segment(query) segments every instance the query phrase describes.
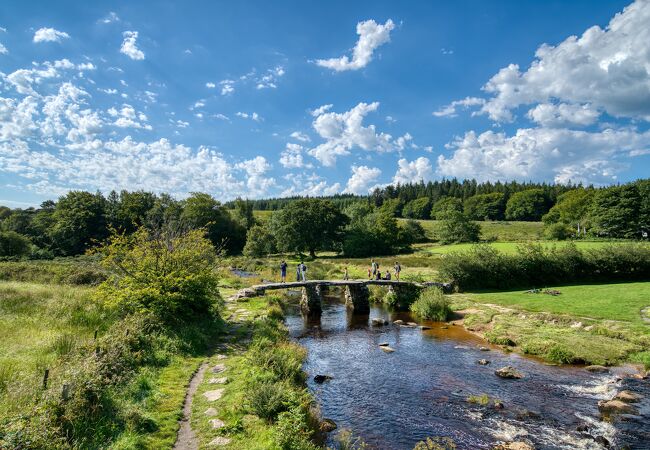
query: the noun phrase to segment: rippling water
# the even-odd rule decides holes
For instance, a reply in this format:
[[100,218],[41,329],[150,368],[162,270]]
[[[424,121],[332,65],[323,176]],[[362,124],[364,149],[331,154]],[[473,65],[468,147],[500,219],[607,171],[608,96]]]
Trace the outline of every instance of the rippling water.
[[[376,449],[412,449],[417,442],[428,437],[445,436],[453,438],[459,448],[474,449],[489,448],[498,441],[526,440],[541,449],[604,449],[593,438],[600,435],[613,442],[617,434],[614,426],[600,420],[597,404],[599,399],[611,398],[617,389],[614,374],[592,374],[580,368],[548,366],[533,359],[503,352],[496,347],[487,352],[479,350],[479,346],[488,346],[484,341],[456,325],[443,329],[443,323],[421,322],[432,327],[430,331],[392,325],[395,319],[413,320],[408,313],[392,313],[382,307],[373,306],[369,316],[351,315],[337,298],[325,301],[320,322],[305,323],[297,311],[288,315],[287,324],[293,337],[309,350],[305,369],[310,376],[309,386],[320,404],[323,416],[334,420],[340,428],[350,429]],[[466,397],[484,393],[503,402],[506,407],[501,410],[469,404]],[[526,375],[522,380],[506,380],[495,376],[494,370],[507,365],[514,366]],[[369,326],[370,320],[376,317],[388,319],[392,324],[381,328]],[[334,379],[323,384],[313,383],[315,374],[330,374]],[[378,346],[387,341],[396,352],[386,354]],[[579,425],[587,425],[588,435],[575,430]],[[488,367],[476,363],[482,358],[490,360]]]

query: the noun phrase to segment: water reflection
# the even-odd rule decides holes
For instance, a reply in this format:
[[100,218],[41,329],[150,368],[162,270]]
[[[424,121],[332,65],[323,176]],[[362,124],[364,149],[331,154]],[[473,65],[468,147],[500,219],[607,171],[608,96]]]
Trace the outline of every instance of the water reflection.
[[[369,315],[359,316],[349,311],[338,297],[327,297],[320,320],[304,321],[297,310],[287,316],[287,325],[292,336],[309,350],[305,369],[310,376],[309,386],[315,394],[324,416],[332,419],[342,428],[352,429],[376,449],[412,449],[416,442],[431,436],[449,436],[455,440],[459,448],[474,449],[490,448],[496,441],[529,440],[539,449],[570,448],[596,449],[603,448],[593,440],[594,436],[603,436],[612,442],[615,434],[614,427],[599,420],[597,400],[611,397],[616,386],[613,374],[592,374],[577,368],[547,366],[515,354],[507,354],[493,347],[491,351],[481,351],[478,347],[487,345],[484,341],[460,327],[428,322],[429,330],[393,325],[393,320],[414,321],[410,314],[389,311],[383,307],[373,306]],[[484,394],[505,404],[504,410],[468,404],[468,396]],[[504,380],[494,376],[494,369],[510,364],[527,375],[521,380]],[[315,374],[330,374],[334,379],[323,384],[315,384],[312,379]],[[390,322],[389,326],[377,327],[368,325],[373,318],[384,318]],[[381,351],[378,344],[387,342],[396,352],[388,353]],[[576,431],[577,426],[587,424],[589,436]],[[476,362],[483,357],[491,361],[489,366],[481,366]]]

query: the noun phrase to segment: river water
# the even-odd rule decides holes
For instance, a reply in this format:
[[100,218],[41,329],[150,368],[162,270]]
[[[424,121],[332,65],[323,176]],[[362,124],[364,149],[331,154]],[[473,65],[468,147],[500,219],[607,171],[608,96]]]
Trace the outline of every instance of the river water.
[[[540,449],[595,449],[606,448],[594,439],[600,435],[619,448],[623,442],[633,443],[631,448],[650,448],[650,441],[638,447],[650,433],[650,423],[627,425],[625,440],[615,425],[601,421],[597,405],[598,400],[611,398],[620,387],[615,374],[592,374],[581,368],[550,366],[531,358],[505,352],[459,327],[433,322],[418,322],[433,329],[424,330],[393,325],[394,320],[414,321],[408,312],[392,312],[381,306],[373,305],[368,316],[352,315],[338,297],[329,297],[324,303],[321,321],[305,322],[297,309],[288,314],[286,322],[291,334],[308,352],[305,369],[309,375],[309,386],[319,403],[323,417],[332,418],[341,428],[350,429],[375,449],[412,449],[416,443],[429,437],[444,436],[452,438],[460,449],[488,449],[500,441],[525,441]],[[499,410],[466,402],[469,395],[481,395],[500,400],[505,407]],[[526,375],[520,380],[501,379],[494,374],[495,369],[512,365]],[[370,320],[376,317],[386,318],[391,324],[383,327],[370,326]],[[331,375],[333,379],[322,384],[312,381],[315,374]],[[386,354],[378,344],[387,342],[396,350]],[[491,363],[484,367],[476,362],[487,358]],[[479,351],[480,346],[489,347],[490,351]],[[586,431],[576,431],[581,425]]]

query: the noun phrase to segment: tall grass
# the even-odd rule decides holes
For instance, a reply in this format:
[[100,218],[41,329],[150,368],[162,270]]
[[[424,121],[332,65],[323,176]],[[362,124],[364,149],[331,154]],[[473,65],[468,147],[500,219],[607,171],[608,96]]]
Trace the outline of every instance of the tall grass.
[[422,318],[425,319],[437,321],[445,321],[449,319],[452,313],[450,302],[439,288],[435,287],[433,287],[422,290],[417,300],[412,304],[410,308],[413,313]]

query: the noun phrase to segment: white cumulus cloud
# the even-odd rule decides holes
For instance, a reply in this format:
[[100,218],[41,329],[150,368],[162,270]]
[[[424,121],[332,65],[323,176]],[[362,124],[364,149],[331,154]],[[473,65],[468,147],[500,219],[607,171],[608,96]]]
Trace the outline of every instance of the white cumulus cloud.
[[130,58],[134,60],[144,60],[145,56],[144,52],[140,50],[137,46],[137,40],[139,33],[136,31],[125,31],[123,34],[124,39],[120,48],[120,52],[126,55]]
[[68,33],[57,30],[53,28],[39,28],[35,33],[33,37],[33,42],[37,43],[46,42],[60,42],[64,39],[68,39],[70,37]]
[[385,24],[378,24],[372,19],[357,23],[356,31],[360,37],[353,50],[352,58],[346,55],[337,58],[323,59],[316,60],[317,65],[337,71],[356,70],[360,69],[368,65],[372,60],[374,51],[382,45],[390,41],[390,32],[394,29],[395,25],[391,19],[388,19]]
[[381,174],[381,170],[378,168],[372,168],[365,166],[352,166],[352,174],[347,183],[344,192],[356,194],[367,194],[371,188],[376,184],[376,181]]
[[431,180],[434,174],[434,170],[429,159],[425,157],[421,157],[409,162],[406,158],[401,158],[398,162],[398,169],[392,181],[393,184],[401,184],[414,183],[422,181],[426,182]]

